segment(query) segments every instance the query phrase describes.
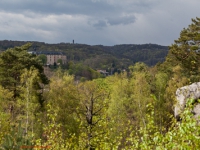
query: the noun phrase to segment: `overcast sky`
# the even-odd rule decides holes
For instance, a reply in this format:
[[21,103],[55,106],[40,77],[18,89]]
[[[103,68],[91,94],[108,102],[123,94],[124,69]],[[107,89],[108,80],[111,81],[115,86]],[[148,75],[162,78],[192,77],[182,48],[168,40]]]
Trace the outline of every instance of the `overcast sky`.
[[200,0],[0,0],[0,40],[39,41],[49,43],[58,43],[62,42],[71,43],[74,38],[75,43],[79,43],[92,45],[96,45],[100,44],[105,45],[128,44],[140,44],[151,43],[168,46],[172,44],[179,36],[181,30],[191,24],[191,18],[200,17]]

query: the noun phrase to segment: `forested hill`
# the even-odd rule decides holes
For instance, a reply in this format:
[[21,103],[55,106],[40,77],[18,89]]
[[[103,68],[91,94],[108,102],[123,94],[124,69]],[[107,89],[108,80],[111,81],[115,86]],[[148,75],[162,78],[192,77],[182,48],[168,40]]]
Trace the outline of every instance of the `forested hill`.
[[[127,44],[111,46],[95,45],[94,46],[83,44],[62,43],[54,44],[49,44],[42,42],[37,42],[29,41],[34,44],[32,44],[31,50],[41,51],[45,50],[52,51],[61,51],[65,53],[67,57],[68,61],[81,62],[85,65],[87,65],[95,69],[99,68],[100,69],[105,69],[109,67],[126,68],[130,65],[134,64],[136,62],[143,62],[150,66],[152,66],[159,62],[165,61],[164,60],[168,52],[168,47],[166,46],[162,46],[154,44]],[[27,41],[13,41],[3,40],[5,41],[0,41],[0,49],[1,51],[10,48],[23,45],[27,43]]]

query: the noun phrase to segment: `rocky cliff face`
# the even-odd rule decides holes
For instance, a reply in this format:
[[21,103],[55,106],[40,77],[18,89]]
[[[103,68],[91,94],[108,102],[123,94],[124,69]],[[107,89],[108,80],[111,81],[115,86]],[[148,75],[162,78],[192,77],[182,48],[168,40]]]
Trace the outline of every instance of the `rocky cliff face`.
[[[184,109],[188,100],[193,99],[197,100],[198,99],[200,98],[200,82],[195,82],[197,83],[194,83],[190,85],[182,87],[178,89],[177,88],[176,95],[177,102],[174,109],[174,114],[178,121],[179,119],[180,121],[180,113],[183,112]],[[200,104],[196,103],[195,102],[194,110],[193,108],[194,117],[197,119],[200,114]]]

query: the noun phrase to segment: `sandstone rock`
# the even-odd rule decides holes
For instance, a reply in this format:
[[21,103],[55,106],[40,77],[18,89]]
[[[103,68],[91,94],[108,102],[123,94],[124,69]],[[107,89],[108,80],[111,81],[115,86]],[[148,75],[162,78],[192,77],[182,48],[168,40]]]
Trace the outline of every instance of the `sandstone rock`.
[[[200,82],[195,82],[197,83],[194,83],[190,85],[182,87],[178,89],[177,88],[176,95],[177,102],[174,109],[174,114],[175,116],[179,121],[180,117],[180,113],[183,112],[184,109],[186,105],[187,100],[191,99],[195,99],[195,100],[200,98]],[[194,108],[193,110],[194,116],[197,119],[200,114],[200,104],[197,104]]]

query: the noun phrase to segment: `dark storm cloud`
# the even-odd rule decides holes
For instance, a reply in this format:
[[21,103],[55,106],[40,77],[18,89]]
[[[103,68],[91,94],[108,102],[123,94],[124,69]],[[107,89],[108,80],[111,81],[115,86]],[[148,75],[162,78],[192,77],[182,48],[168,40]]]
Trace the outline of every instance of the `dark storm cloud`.
[[93,20],[97,20],[96,21],[93,25],[95,27],[106,27],[107,23],[111,25],[124,24],[133,23],[134,20],[133,17],[129,17],[125,16],[125,17],[120,16],[122,12],[124,12],[123,8],[118,5],[114,3],[109,3],[109,1],[82,0],[50,0],[46,1],[42,0],[34,0],[36,1],[30,0],[25,1],[21,0],[12,0],[8,1],[2,0],[4,1],[0,1],[0,10],[7,11],[5,12],[23,13],[25,16],[32,17],[37,14],[45,15],[54,14],[58,15],[62,14],[75,15],[85,15],[90,17],[89,21]]
[[75,38],[76,42],[91,44],[104,44],[108,45],[128,43],[154,43],[167,45],[177,39],[181,30],[186,27],[191,23],[191,19],[199,15],[200,13],[200,0],[175,0],[162,1],[160,0],[0,0],[0,40],[6,39],[11,40],[33,40],[53,43],[70,41]]
[[100,29],[107,26],[107,22],[104,20],[98,20],[97,22],[92,25],[95,26],[93,27],[100,28]]
[[10,12],[17,13],[22,13],[25,15],[30,15],[29,13],[27,14],[27,12],[31,12],[35,14],[40,14],[45,15],[54,14],[58,15],[62,14],[75,15],[84,15],[88,16],[92,19],[103,20],[103,19],[107,19],[107,21],[110,25],[123,24],[122,22],[125,21],[124,25],[125,24],[134,22],[133,21],[133,17],[122,16],[123,13],[130,14],[134,12],[144,12],[148,10],[148,6],[146,6],[147,4],[142,0],[138,1],[138,0],[129,1],[129,0],[120,1],[118,0],[112,1],[114,0],[3,0],[1,1],[0,2],[0,11]]
[[135,22],[136,18],[135,16],[120,16],[118,17],[115,16],[107,18],[105,16],[105,18],[101,20],[95,21],[92,23],[92,21],[88,23],[91,25],[96,28],[101,29],[110,25],[111,26],[118,25],[122,24],[120,25],[125,25],[130,24]]
[[126,25],[127,24],[134,23],[136,18],[134,17],[136,16],[120,16],[118,17],[109,18],[108,20],[108,23],[111,25],[117,25],[122,24]]
[[1,10],[3,10],[11,12],[17,12],[30,11],[38,13],[47,14],[64,14],[79,15],[77,14],[92,15],[103,14],[106,12],[107,12],[111,11],[115,9],[112,5],[108,5],[108,3],[104,2],[93,2],[90,0],[45,0],[47,1],[41,0],[2,0],[4,1],[0,1],[0,6]]

